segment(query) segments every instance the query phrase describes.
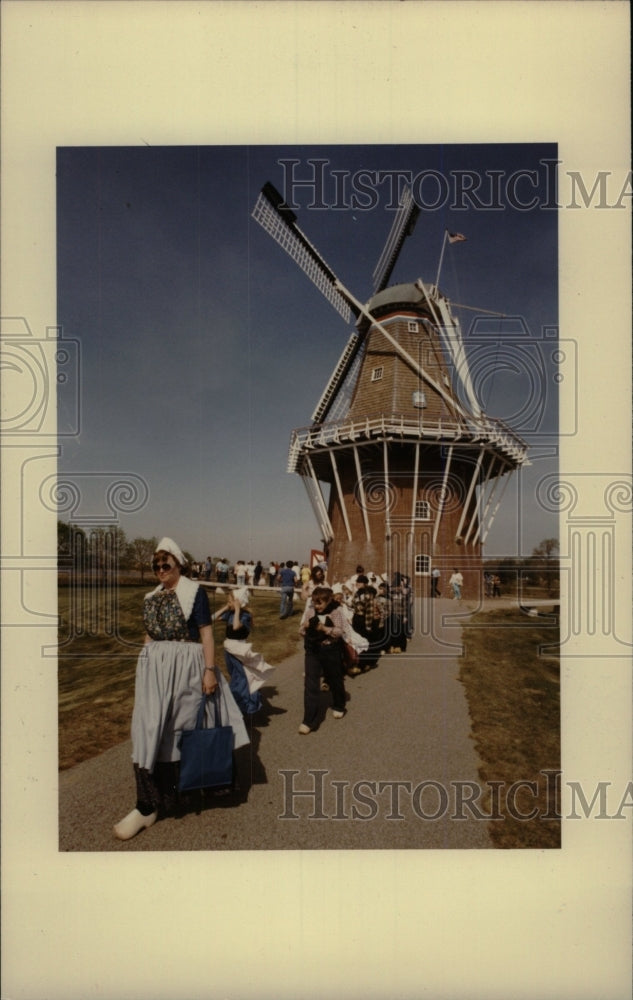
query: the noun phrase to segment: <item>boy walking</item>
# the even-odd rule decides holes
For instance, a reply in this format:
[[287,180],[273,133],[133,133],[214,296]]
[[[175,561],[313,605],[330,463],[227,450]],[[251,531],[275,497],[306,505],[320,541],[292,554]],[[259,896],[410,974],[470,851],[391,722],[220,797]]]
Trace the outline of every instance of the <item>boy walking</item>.
[[320,679],[322,673],[331,693],[334,719],[344,718],[346,695],[344,681],[344,671],[342,655],[343,637],[347,629],[347,622],[329,587],[317,586],[312,593],[300,630],[304,637],[305,662],[304,685],[304,715],[298,733],[306,735],[318,728],[321,705],[321,692]]

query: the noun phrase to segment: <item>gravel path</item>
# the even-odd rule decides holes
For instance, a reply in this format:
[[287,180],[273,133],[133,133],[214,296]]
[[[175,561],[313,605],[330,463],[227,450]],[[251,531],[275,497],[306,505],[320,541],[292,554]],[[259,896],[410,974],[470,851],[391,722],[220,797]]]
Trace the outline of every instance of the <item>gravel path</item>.
[[112,826],[135,804],[130,741],[60,774],[59,846],[61,851],[134,851],[478,848],[491,847],[486,821],[474,819],[466,807],[457,810],[463,818],[453,818],[457,792],[478,779],[478,766],[463,687],[458,681],[460,628],[456,610],[468,612],[468,606],[443,599],[423,602],[418,610],[418,631],[405,654],[382,656],[378,668],[345,682],[349,695],[347,716],[341,720],[333,720],[327,694],[322,695],[326,717],[317,732],[303,737],[296,732],[302,716],[302,652],[278,665],[271,686],[265,689],[266,706],[252,722],[252,745],[237,752],[239,789],[229,795],[200,798],[192,811],[178,819],[165,819],[124,844],[113,837]]

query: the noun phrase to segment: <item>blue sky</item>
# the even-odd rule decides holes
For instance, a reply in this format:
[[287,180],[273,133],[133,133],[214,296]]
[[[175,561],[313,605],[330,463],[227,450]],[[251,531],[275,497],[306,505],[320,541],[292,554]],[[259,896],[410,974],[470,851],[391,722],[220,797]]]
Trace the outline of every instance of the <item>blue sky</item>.
[[[363,302],[371,296],[371,275],[391,226],[393,170],[415,177],[422,210],[412,237],[406,241],[391,281],[435,280],[444,229],[462,232],[468,240],[446,248],[439,286],[453,302],[522,319],[510,321],[483,319],[473,310],[457,310],[474,362],[484,353],[485,376],[479,381],[485,411],[505,420],[531,443],[532,466],[513,482],[486,546],[486,555],[529,553],[541,538],[557,533],[555,520],[534,501],[538,481],[556,468],[557,423],[555,370],[551,340],[544,349],[543,331],[557,326],[557,213],[552,208],[552,171],[542,163],[557,157],[553,144],[519,145],[244,147],[69,147],[58,150],[58,321],[65,337],[80,341],[81,433],[63,440],[60,469],[67,473],[102,472],[139,475],[150,489],[147,505],[119,522],[129,537],[170,534],[195,555],[307,560],[310,548],[319,546],[319,535],[301,479],[285,472],[291,429],[306,426],[350,332],[345,323],[296,266],[250,216],[260,187],[269,180],[297,205],[298,223],[347,287]],[[313,159],[323,160],[324,189],[289,184],[314,177]],[[460,195],[460,186],[474,186],[474,196]]]

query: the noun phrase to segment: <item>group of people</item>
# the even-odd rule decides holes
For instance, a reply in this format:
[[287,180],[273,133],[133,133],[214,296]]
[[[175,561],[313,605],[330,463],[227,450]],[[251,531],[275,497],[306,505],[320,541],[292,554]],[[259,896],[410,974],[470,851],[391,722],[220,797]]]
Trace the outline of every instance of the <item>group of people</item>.
[[[280,587],[283,572],[288,566],[288,560],[278,562],[273,560],[265,567],[261,560],[256,561],[239,559],[232,565],[226,557],[221,557],[214,563],[212,556],[207,556],[203,562],[197,561],[192,563],[190,569],[192,578],[232,585],[239,587],[258,587],[263,586]],[[302,584],[309,576],[310,570],[306,563],[300,566],[296,560],[291,560],[291,567],[298,581]]]
[[[485,572],[483,577],[484,587],[484,596],[489,597],[496,598],[501,596],[501,581],[499,577],[496,573]],[[464,582],[462,574],[456,567],[449,579],[449,584],[452,594],[454,600],[462,600],[462,590]],[[439,587],[441,573],[438,567],[434,567],[431,572],[431,582],[430,597],[435,598],[442,596]]]
[[[462,596],[462,589],[464,581],[462,574],[456,567],[449,579],[449,587],[451,588],[452,594],[454,600],[461,600]],[[441,597],[440,584],[441,572],[438,566],[434,566],[431,572],[430,583],[430,594],[431,598],[437,598]]]
[[[186,557],[173,539],[166,537],[159,542],[151,563],[158,586],[144,597],[143,610],[145,642],[137,660],[131,734],[136,801],[133,809],[114,828],[115,837],[126,841],[177,809],[181,731],[193,728],[203,700],[206,726],[214,727],[218,708],[220,724],[233,728],[235,750],[250,743],[245,717],[252,717],[262,706],[260,691],[273,667],[248,643],[253,621],[246,572],[236,572],[236,587],[229,592],[224,605],[212,615],[206,588],[191,576]],[[326,566],[299,567],[290,559],[274,571],[281,590],[280,619],[292,615],[298,589],[304,602],[299,628],[304,644],[304,705],[299,734],[306,735],[316,730],[323,720],[323,690],[330,690],[333,719],[342,719],[347,713],[345,679],[376,668],[383,653],[404,653],[412,633],[412,595],[409,577],[397,572],[390,581],[359,566],[348,580],[329,584]],[[225,623],[224,653],[229,680],[217,666],[212,623],[217,620]],[[450,581],[457,599],[461,596],[462,576],[456,569]]]
[[[280,618],[289,617],[293,612],[293,599],[297,590],[304,587],[309,579],[311,571],[307,564],[300,565],[296,560],[271,561],[266,569],[261,561],[239,559],[232,567],[225,557],[218,559],[214,566],[211,556],[207,556],[204,563],[193,563],[192,568],[192,576],[208,582],[215,578],[218,583],[233,585],[237,587],[253,587],[266,586],[279,588],[281,592]],[[484,577],[485,597],[500,597],[500,579],[496,574],[486,573]],[[456,567],[448,581],[453,599],[461,600],[463,583],[463,575]],[[430,597],[435,598],[441,597],[440,585],[441,573],[439,567],[433,566],[430,576]],[[379,584],[385,580],[373,574],[368,578],[370,585]]]
[[304,641],[304,715],[298,731],[304,736],[316,730],[322,721],[322,707],[321,690],[331,691],[333,719],[343,719],[346,713],[345,675],[354,676],[377,667],[381,654],[405,652],[411,633],[411,592],[408,578],[396,573],[390,586],[383,577],[365,573],[364,566],[358,565],[354,575],[342,583],[329,584],[323,566],[314,567],[301,592],[305,604],[299,629]]

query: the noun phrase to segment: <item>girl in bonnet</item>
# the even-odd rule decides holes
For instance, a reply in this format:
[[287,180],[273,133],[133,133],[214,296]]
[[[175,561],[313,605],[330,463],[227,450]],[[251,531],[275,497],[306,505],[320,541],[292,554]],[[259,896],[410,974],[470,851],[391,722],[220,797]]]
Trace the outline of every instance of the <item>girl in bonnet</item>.
[[[159,585],[145,597],[143,611],[146,634],[145,643],[137,662],[131,734],[136,794],[136,807],[114,827],[115,837],[126,841],[172,811],[176,804],[180,753],[178,747],[181,730],[195,727],[197,711],[202,694],[210,695],[219,690],[221,723],[234,728],[235,750],[249,742],[242,716],[221,673],[216,667],[210,608],[205,590],[186,576],[186,559],[177,544],[171,538],[162,538],[154,554],[152,566]],[[214,715],[211,704],[207,710],[206,726],[214,726]]]
[[266,663],[262,655],[253,651],[251,644],[246,641],[252,629],[253,619],[249,606],[251,596],[247,587],[231,590],[226,604],[214,614],[213,620],[219,619],[226,623],[226,637],[224,643],[225,660],[230,679],[230,689],[238,706],[245,715],[253,715],[263,706],[260,690],[267,680],[266,675],[275,668]]

